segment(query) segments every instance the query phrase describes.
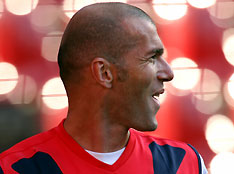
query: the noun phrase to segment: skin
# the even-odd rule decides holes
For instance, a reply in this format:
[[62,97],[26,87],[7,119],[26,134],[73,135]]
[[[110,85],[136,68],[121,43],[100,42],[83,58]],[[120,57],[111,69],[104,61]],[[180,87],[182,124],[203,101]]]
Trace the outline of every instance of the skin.
[[107,103],[111,103],[111,101],[117,101],[111,107],[112,109],[110,115],[118,114],[113,122],[117,122],[127,128],[134,128],[141,131],[154,131],[157,127],[157,122],[155,116],[160,106],[151,96],[155,93],[160,93],[164,91],[164,87],[163,82],[170,81],[173,77],[173,73],[171,69],[167,63],[162,57],[163,51],[163,45],[156,31],[155,26],[147,21],[143,20],[135,19],[127,20],[130,26],[131,25],[133,32],[138,33],[141,40],[136,47],[125,56],[125,64],[124,68],[128,73],[128,79],[123,83],[115,83],[113,86],[113,93],[108,95],[109,99]]
[[155,25],[143,18],[135,18],[133,17],[123,21],[124,28],[139,38],[136,46],[123,56],[124,63],[119,65],[113,64],[101,57],[95,57],[89,66],[85,67],[82,72],[85,77],[82,83],[69,85],[66,88],[69,100],[69,106],[68,115],[64,125],[66,131],[85,149],[97,152],[112,152],[120,149],[127,145],[129,137],[129,128],[134,128],[141,131],[151,131],[157,129],[157,122],[155,116],[160,106],[159,102],[154,100],[152,95],[156,93],[162,93],[164,89],[163,83],[173,79],[173,73],[169,65],[162,57],[164,47],[157,33]]

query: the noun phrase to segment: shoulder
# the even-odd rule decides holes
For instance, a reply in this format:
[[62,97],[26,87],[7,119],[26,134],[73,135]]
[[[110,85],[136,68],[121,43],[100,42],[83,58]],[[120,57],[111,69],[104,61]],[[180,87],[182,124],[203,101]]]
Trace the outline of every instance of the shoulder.
[[8,160],[16,158],[22,158],[28,156],[26,155],[30,155],[30,151],[37,151],[41,145],[51,140],[55,135],[55,130],[53,129],[50,130],[42,133],[37,134],[22,141],[13,146],[0,154],[0,161]]
[[176,140],[175,140],[164,138],[157,137],[143,133],[133,129],[130,129],[131,134],[138,140],[141,141],[145,142],[150,144],[154,142],[155,143],[161,146],[168,145],[176,147],[181,147],[188,148],[192,150],[194,149],[192,148],[191,147],[191,146],[183,142]]
[[178,149],[178,148],[182,149],[188,153],[191,153],[192,155],[196,155],[197,152],[195,148],[192,146],[184,142],[179,141],[170,139],[162,138],[149,135],[146,134],[142,132],[136,131],[138,130],[131,129],[130,131],[133,137],[134,136],[136,140],[136,141],[145,144],[143,145],[148,145],[150,149],[155,148],[165,148],[163,149],[171,148]]
[[[202,165],[201,158],[199,154],[196,149],[192,146],[183,142],[164,138],[160,138],[148,135],[142,132],[137,131],[133,129],[130,130],[131,134],[135,137],[137,143],[142,145],[144,149],[145,148],[150,149],[153,159],[154,163],[158,165],[162,161],[170,162],[171,163],[167,165],[169,166],[173,166],[175,170],[188,171],[188,172],[192,171],[196,171],[197,173],[201,173]],[[165,166],[165,172],[166,170],[167,166],[166,168]],[[162,170],[164,171],[164,167]]]
[[[15,174],[16,170],[19,173],[38,173],[39,170],[42,173],[55,173],[62,173],[56,162],[53,157],[54,154],[57,154],[57,149],[63,145],[63,141],[60,141],[59,133],[57,127],[45,132],[41,133],[26,139],[20,142],[4,152],[0,154],[0,174],[1,172],[9,174]],[[56,149],[57,145],[59,147]]]

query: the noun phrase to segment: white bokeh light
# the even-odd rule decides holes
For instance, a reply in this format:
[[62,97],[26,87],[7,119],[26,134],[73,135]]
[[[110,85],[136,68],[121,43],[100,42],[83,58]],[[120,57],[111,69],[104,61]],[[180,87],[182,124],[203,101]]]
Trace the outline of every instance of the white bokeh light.
[[215,5],[208,8],[207,9],[210,15],[210,18],[213,23],[219,27],[224,28],[230,28],[234,26],[234,2],[228,1],[222,1],[224,2],[218,1]]
[[234,28],[230,29],[229,29],[224,32],[223,39],[223,46],[222,48],[226,59],[230,64],[234,66]]
[[[226,40],[234,35],[234,28],[227,28],[229,29],[224,30],[222,38],[222,43],[223,45]],[[234,4],[233,3],[233,5],[234,5]]]
[[5,4],[8,11],[16,15],[25,15],[31,13],[36,7],[38,3],[38,0],[5,0]]
[[42,55],[45,59],[49,61],[56,62],[57,60],[57,56],[61,40],[62,36],[62,32],[56,31],[57,32],[52,32],[48,34],[48,35],[43,38],[42,43],[42,47],[41,52],[42,50]]
[[20,75],[18,81],[17,85],[15,90],[7,95],[8,100],[13,104],[28,104],[32,102],[35,98],[37,93],[37,85],[35,81],[32,77],[25,75]]
[[193,7],[200,8],[207,8],[214,5],[216,2],[216,0],[187,0],[189,4],[193,6]]
[[228,152],[224,152],[226,153],[221,153],[215,156],[212,160],[210,164],[210,174],[233,174],[234,172],[234,153]]
[[208,115],[216,113],[222,106],[223,104],[223,99],[221,94],[217,94],[215,98],[212,99],[214,100],[204,100],[196,98],[192,98],[194,99],[192,101],[196,109],[200,112],[204,114],[207,114]]
[[209,101],[210,101],[216,98],[219,94],[221,90],[221,81],[217,74],[213,71],[208,69],[202,69],[204,70],[200,70],[201,74],[200,80],[198,84],[196,86],[192,91],[193,91],[193,95],[200,100]]
[[226,19],[230,18],[234,16],[234,2],[229,1],[231,2],[225,1],[227,2],[218,2],[213,6],[209,8],[208,7],[208,12],[214,17],[218,19]]
[[199,71],[198,66],[195,62],[188,58],[182,57],[183,58],[178,58],[174,59],[171,63],[171,66],[174,72],[174,78],[172,82],[170,83],[176,88],[182,90],[190,90],[195,87],[199,80],[200,76],[200,69]]
[[65,14],[70,18],[79,10],[83,7],[85,6],[93,3],[93,0],[87,0],[83,1],[77,0],[64,0],[63,9]]
[[121,2],[125,3],[128,1],[126,0],[111,0],[113,1],[109,0],[64,0],[64,2],[63,9],[65,14],[70,18],[76,13],[74,12],[76,12],[85,6],[95,3],[104,2]]
[[4,1],[0,0],[0,17],[1,19],[4,8],[3,2]]
[[215,113],[222,107],[223,103],[223,99],[221,93],[221,81],[217,74],[213,71],[208,69],[203,69],[199,72],[201,72],[201,75],[199,83],[197,84],[195,88],[192,89],[193,99],[192,101],[196,109],[200,112],[206,114],[213,114]]
[[68,105],[68,100],[67,98],[65,89],[61,80],[58,76],[47,81],[44,85],[42,91],[42,99],[46,106],[52,109],[62,109],[67,107]]
[[164,103],[167,97],[167,92],[165,91],[162,95],[161,93],[159,98],[160,104]]
[[224,96],[225,100],[229,105],[230,106],[234,108],[234,72],[226,83],[225,82],[224,89]]
[[210,117],[207,122],[205,135],[209,146],[210,146],[211,150],[215,152],[216,153],[226,152],[230,152],[234,150],[234,126],[231,120],[227,117],[223,115],[215,115],[211,117]]
[[228,86],[228,91],[231,97],[234,99],[234,73],[230,78],[228,84],[228,85],[227,88]]
[[164,19],[169,20],[176,20],[182,18],[187,12],[187,8],[186,0],[153,0],[153,8],[158,16],[159,16]]
[[60,8],[56,5],[40,5],[34,10],[30,16],[30,21],[34,29],[39,32],[46,33],[47,33],[55,28],[57,22],[61,13],[62,13]]
[[94,0],[95,3],[108,2],[119,2],[126,3],[128,1],[126,0]]
[[16,87],[18,80],[18,74],[17,70],[15,66],[9,63],[5,62],[0,62],[0,95],[2,94],[6,94],[10,92]]

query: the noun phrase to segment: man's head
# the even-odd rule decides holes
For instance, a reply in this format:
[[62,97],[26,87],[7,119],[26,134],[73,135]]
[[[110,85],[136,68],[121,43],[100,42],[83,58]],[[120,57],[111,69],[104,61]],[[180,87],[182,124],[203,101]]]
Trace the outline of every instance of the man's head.
[[[65,31],[60,48],[58,59],[61,77],[65,85],[70,101],[73,94],[70,90],[70,87],[81,83],[87,82],[85,90],[87,95],[101,90],[102,95],[97,94],[91,98],[93,103],[99,102],[101,111],[107,121],[112,124],[116,124],[125,128],[133,127],[138,130],[143,130],[148,131],[156,129],[157,123],[155,116],[159,108],[159,102],[157,98],[164,91],[163,82],[171,80],[173,76],[172,70],[162,57],[163,51],[163,45],[157,33],[155,25],[149,16],[141,10],[135,7],[121,3],[101,3],[88,6],[82,9],[72,18]],[[75,89],[73,91],[84,93]],[[79,100],[78,97],[72,100]],[[97,83],[88,83],[94,81]],[[86,79],[91,77],[93,79]]]
[[60,69],[60,75],[64,82],[68,81],[77,82],[82,79],[82,75],[78,76],[79,71],[82,71],[82,68],[88,66],[95,57],[101,57],[106,59],[112,63],[120,63],[123,55],[134,47],[135,47],[138,40],[138,36],[130,33],[126,27],[123,22],[127,19],[134,18],[143,18],[153,23],[148,15],[144,12],[138,8],[126,4],[120,3],[98,3],[85,7],[76,13],[70,21],[64,33],[60,48],[58,57],[58,61]]

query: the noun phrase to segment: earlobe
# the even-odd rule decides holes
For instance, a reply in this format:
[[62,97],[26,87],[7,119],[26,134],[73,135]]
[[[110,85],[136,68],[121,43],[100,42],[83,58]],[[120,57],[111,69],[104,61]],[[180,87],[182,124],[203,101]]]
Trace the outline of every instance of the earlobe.
[[96,58],[92,61],[91,66],[91,68],[92,74],[96,81],[101,85],[107,88],[111,88],[112,86],[113,77],[112,74],[110,67],[110,64],[106,59],[102,58]]

